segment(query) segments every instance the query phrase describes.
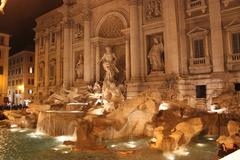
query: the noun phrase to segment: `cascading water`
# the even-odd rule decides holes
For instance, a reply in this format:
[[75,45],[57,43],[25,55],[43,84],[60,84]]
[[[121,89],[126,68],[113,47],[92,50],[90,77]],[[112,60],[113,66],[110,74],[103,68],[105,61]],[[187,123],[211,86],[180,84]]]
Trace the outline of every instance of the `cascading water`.
[[43,111],[45,112],[40,112],[38,119],[37,126],[37,132],[39,132],[52,136],[72,136],[74,133],[75,127],[79,126],[78,125],[78,121],[82,116],[82,112],[78,111]]

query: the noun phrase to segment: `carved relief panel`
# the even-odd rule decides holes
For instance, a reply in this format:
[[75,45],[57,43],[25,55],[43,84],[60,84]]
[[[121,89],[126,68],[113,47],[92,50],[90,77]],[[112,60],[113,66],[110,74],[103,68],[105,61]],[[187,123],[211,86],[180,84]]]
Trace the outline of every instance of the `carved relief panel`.
[[162,20],[163,18],[163,5],[162,0],[144,0],[143,3],[143,7],[144,15],[143,13],[144,19],[144,21],[147,22],[151,22],[159,20]]

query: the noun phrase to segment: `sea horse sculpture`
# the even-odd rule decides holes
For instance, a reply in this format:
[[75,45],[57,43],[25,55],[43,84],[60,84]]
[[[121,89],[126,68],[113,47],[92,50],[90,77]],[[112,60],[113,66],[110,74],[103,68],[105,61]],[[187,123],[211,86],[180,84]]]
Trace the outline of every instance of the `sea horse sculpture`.
[[4,10],[3,10],[7,2],[7,0],[0,0],[1,4],[0,2],[0,13],[4,14]]

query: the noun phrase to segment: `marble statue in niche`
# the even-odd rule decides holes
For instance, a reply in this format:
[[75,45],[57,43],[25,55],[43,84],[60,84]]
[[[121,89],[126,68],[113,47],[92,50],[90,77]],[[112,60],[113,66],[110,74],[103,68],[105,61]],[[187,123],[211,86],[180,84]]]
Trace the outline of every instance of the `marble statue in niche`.
[[104,80],[110,81],[114,81],[115,74],[119,72],[119,71],[116,66],[116,63],[117,59],[115,53],[112,53],[112,51],[110,47],[106,47],[105,49],[106,51],[100,61],[100,64],[102,61],[103,68],[105,72],[105,76]]
[[82,53],[81,55],[80,53],[79,58],[75,66],[76,78],[77,79],[82,79],[83,78],[84,70],[84,58]]
[[43,87],[44,86],[45,78],[45,71],[44,73],[45,67],[45,65],[42,61],[39,65],[39,87]]
[[158,38],[159,37],[153,37],[152,42],[153,40],[153,43],[150,50],[148,54],[148,57],[150,65],[150,70],[151,72],[156,71],[164,71],[164,47],[162,39],[162,37]]
[[162,16],[162,5],[161,0],[148,0],[148,2],[146,2],[145,7],[145,15],[147,20],[149,20],[157,18],[161,18]]

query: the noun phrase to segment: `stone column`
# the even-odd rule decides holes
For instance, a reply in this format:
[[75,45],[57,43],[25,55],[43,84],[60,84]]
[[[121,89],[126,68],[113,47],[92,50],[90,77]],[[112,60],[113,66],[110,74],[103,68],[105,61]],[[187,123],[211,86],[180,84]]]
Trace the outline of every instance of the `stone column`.
[[166,73],[171,73],[173,72],[177,74],[179,73],[179,58],[180,52],[178,44],[178,40],[179,34],[178,36],[177,20],[176,5],[176,1],[174,0],[166,0],[168,1],[163,1],[164,8],[166,8],[164,14],[165,14],[164,17],[166,25],[165,30],[166,33],[164,33],[164,39],[165,63],[165,69]]
[[91,65],[92,67],[91,58],[91,43],[90,39],[91,35],[91,29],[90,31],[91,26],[90,19],[89,2],[90,1],[86,0],[84,2],[84,81],[88,83],[91,82]]
[[44,79],[45,85],[44,84],[45,88],[45,93],[46,95],[48,91],[49,79],[49,75],[48,71],[49,65],[48,59],[49,53],[49,34],[47,30],[44,36],[45,40],[45,44],[44,42],[45,46],[44,45],[45,49],[45,55],[44,60],[45,64],[44,69],[45,67],[45,73],[44,71],[45,75],[45,81]]
[[56,42],[57,40],[56,47],[57,47],[56,54],[56,84],[58,87],[61,83],[61,37],[60,39],[61,31],[60,27],[59,25],[57,30],[56,37]]
[[[178,3],[178,7],[179,23],[179,32],[180,42],[179,40],[181,56],[180,57],[180,73],[184,75],[188,74],[188,64],[187,47],[187,39],[186,32],[185,15],[185,5],[184,1],[179,0]],[[192,47],[192,44],[189,46]],[[192,59],[192,55],[191,53],[191,57]],[[189,42],[192,43],[192,41]]]
[[35,62],[34,69],[35,67],[34,72],[34,80],[35,92],[37,92],[38,84],[38,71],[39,67],[38,69],[39,61],[38,62],[39,57],[39,37],[36,37],[35,40],[35,60],[34,64]]
[[129,81],[130,79],[131,72],[130,59],[130,42],[129,37],[126,37],[125,44],[125,53],[126,67],[125,65],[126,69],[126,81]]
[[90,82],[96,81],[96,48],[94,44],[91,44],[91,51],[90,49],[91,53],[90,57],[91,55],[90,61],[91,59],[91,64],[90,62],[91,66],[91,70],[90,68],[91,71],[90,74],[91,72],[91,77]]
[[222,29],[221,18],[221,14],[220,1],[218,0],[213,0],[209,1],[209,10],[211,34],[211,39],[212,53],[213,71],[214,72],[224,72],[224,59],[223,44]]
[[71,45],[69,42],[70,42],[70,34],[71,22],[70,20],[66,20],[64,24],[64,45],[63,62],[63,85],[65,88],[69,88],[70,86],[70,73],[69,75],[70,63],[69,65],[70,59],[69,61],[70,57]]
[[130,0],[130,33],[131,51],[131,81],[135,82],[135,81],[137,82],[141,80],[141,59],[140,38],[140,32],[139,27],[140,27],[139,23],[138,4],[138,0]]
[[100,60],[100,48],[99,43],[96,43],[96,81],[100,81],[100,62],[99,64]]

